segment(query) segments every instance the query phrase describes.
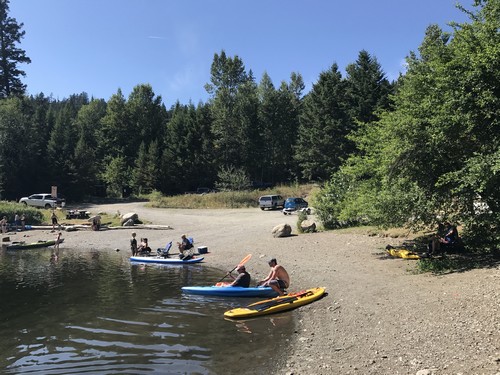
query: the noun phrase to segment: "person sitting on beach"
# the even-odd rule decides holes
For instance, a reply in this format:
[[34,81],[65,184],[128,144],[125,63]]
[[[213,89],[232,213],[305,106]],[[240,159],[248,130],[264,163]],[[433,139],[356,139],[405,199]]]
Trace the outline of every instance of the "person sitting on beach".
[[435,255],[440,251],[442,247],[448,247],[452,246],[457,243],[459,237],[457,227],[453,225],[448,221],[444,222],[445,230],[443,236],[438,236],[431,240],[428,246],[429,251],[429,255]]
[[251,277],[249,273],[246,270],[244,265],[239,265],[236,270],[239,274],[236,278],[231,275],[232,274],[228,275],[235,280],[230,284],[227,286],[232,287],[241,287],[248,288],[250,285]]
[[290,278],[287,272],[283,266],[277,264],[276,258],[272,258],[267,262],[271,268],[269,275],[263,280],[258,283],[258,286],[270,286],[274,290],[282,297],[285,293],[285,289],[289,287],[290,283]]
[[147,238],[143,238],[141,239],[141,243],[139,246],[137,250],[137,254],[142,255],[148,255],[151,253],[151,249],[148,244],[148,240]]
[[1,221],[0,219],[1,232],[3,233],[7,233],[7,223],[8,223],[6,215],[5,217],[4,215]]
[[100,229],[101,223],[100,216],[95,216],[92,220],[92,230],[95,231],[99,231]]

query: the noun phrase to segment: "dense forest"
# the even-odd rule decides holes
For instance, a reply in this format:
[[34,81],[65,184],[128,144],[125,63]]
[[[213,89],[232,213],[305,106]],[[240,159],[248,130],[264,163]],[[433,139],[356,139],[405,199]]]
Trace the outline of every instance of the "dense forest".
[[[487,249],[499,244],[500,166],[499,136],[500,92],[500,0],[476,0],[472,11],[461,8],[469,17],[469,23],[453,24],[453,33],[446,33],[437,25],[429,26],[418,51],[409,52],[406,72],[395,82],[389,82],[375,56],[364,50],[342,73],[335,63],[322,72],[307,94],[300,72],[291,72],[289,81],[275,86],[267,73],[257,80],[238,56],[229,56],[223,51],[214,54],[210,80],[205,87],[210,96],[206,103],[175,103],[168,108],[149,84],[137,85],[127,98],[119,90],[107,100],[80,93],[58,101],[43,94],[26,95],[19,64],[31,62],[19,45],[23,36],[22,25],[8,16],[8,1],[1,1],[0,31],[9,37],[2,39],[0,76],[0,198],[14,200],[26,194],[47,191],[54,184],[69,201],[95,195],[145,194],[155,191],[168,195],[193,190],[201,186],[241,189],[266,184],[317,181],[323,188],[315,199],[319,216],[327,228],[350,223],[367,222],[383,225],[407,225],[418,227],[446,219],[462,225],[466,231],[483,240]],[[229,175],[239,182],[232,185],[220,177]]]

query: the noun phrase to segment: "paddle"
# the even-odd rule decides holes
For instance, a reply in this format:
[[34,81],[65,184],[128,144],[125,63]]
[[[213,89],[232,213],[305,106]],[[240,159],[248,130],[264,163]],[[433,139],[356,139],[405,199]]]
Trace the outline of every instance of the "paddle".
[[252,254],[248,254],[247,256],[243,258],[237,266],[236,266],[230,271],[221,279],[216,283],[223,281],[221,280],[223,280],[228,276],[237,268],[240,266],[244,265],[252,256]]
[[300,292],[288,297],[279,297],[266,302],[260,303],[256,303],[252,305],[247,306],[247,308],[252,310],[261,311],[266,310],[274,306],[280,305],[283,304],[291,303],[297,300],[301,297],[305,296],[309,293],[311,292],[307,291],[303,291],[305,292]]

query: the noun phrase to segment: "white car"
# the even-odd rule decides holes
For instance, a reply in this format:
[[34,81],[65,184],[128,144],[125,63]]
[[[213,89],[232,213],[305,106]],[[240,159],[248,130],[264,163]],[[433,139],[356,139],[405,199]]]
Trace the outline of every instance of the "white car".
[[284,198],[280,195],[264,195],[266,196],[261,196],[259,199],[259,207],[263,210],[266,208],[271,209],[275,209],[279,207],[280,207],[284,208],[284,204],[285,202]]
[[44,193],[34,194],[28,197],[24,197],[19,200],[19,203],[22,203],[27,206],[41,207],[49,209],[50,208],[54,208],[58,206],[64,207],[65,203],[65,199],[55,198],[50,195],[52,194]]

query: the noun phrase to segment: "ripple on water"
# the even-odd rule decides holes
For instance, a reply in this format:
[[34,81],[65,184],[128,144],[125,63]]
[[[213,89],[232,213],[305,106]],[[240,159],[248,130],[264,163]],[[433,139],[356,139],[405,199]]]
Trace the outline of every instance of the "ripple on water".
[[233,372],[244,367],[253,368],[256,362],[267,363],[272,352],[279,355],[280,345],[294,329],[293,314],[280,315],[248,321],[233,322],[224,320],[223,311],[255,300],[215,298],[183,295],[180,288],[185,285],[206,285],[219,279],[224,272],[210,267],[206,264],[183,267],[175,266],[131,265],[124,254],[113,252],[84,251],[74,252],[61,249],[57,262],[52,258],[51,250],[31,251],[0,256],[0,335],[13,339],[0,341],[0,365],[6,373],[17,374],[27,373],[60,374],[83,373],[101,374],[128,373],[140,374],[161,373],[193,373],[204,374]]

